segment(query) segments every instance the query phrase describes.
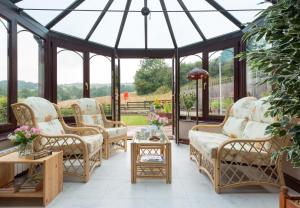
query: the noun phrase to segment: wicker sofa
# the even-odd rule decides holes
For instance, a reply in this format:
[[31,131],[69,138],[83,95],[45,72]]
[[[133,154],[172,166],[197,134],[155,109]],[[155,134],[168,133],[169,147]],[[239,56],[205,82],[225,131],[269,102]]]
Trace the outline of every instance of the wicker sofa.
[[125,124],[119,121],[111,121],[107,119],[103,109],[102,105],[97,103],[95,99],[89,98],[83,98],[76,101],[72,106],[74,112],[76,123],[78,127],[93,127],[98,129],[102,133],[103,137],[103,158],[108,159],[112,153],[119,149],[127,151],[127,128]]
[[272,153],[278,150],[290,141],[286,138],[279,138],[264,134],[267,126],[275,121],[273,118],[264,116],[269,106],[265,98],[257,100],[255,97],[246,97],[239,100],[230,107],[227,112],[224,121],[219,125],[199,125],[195,126],[189,131],[190,147],[190,158],[195,160],[200,170],[204,172],[208,175],[214,186],[216,192],[219,193],[229,188],[247,185],[270,185],[279,186],[284,184],[284,180],[282,170],[282,156],[272,161]]
[[82,128],[68,126],[64,121],[59,109],[56,105],[43,98],[37,97],[29,97],[22,102],[11,105],[19,126],[20,125],[26,125],[38,128],[41,130],[41,134],[35,141],[34,146],[35,150],[44,149],[49,149],[55,151],[63,151],[64,169],[64,176],[73,176],[78,177],[83,181],[87,182],[93,169],[101,164],[101,153],[103,138],[99,131],[97,129],[89,127],[80,127]]

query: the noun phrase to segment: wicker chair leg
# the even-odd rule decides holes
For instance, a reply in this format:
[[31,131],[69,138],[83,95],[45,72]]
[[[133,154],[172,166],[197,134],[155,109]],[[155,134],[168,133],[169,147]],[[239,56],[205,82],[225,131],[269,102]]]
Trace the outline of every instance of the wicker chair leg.
[[84,182],[88,182],[90,177],[90,162],[88,157],[84,159]]
[[127,152],[127,136],[124,140],[124,152]]
[[109,148],[109,143],[107,138],[104,138],[103,146],[104,144],[103,149],[103,159],[107,159],[106,160],[109,158],[109,151],[110,153]]
[[219,163],[218,159],[216,159],[213,166],[214,170],[213,169],[214,173],[214,184],[215,192],[219,194],[221,193],[221,174],[220,161]]

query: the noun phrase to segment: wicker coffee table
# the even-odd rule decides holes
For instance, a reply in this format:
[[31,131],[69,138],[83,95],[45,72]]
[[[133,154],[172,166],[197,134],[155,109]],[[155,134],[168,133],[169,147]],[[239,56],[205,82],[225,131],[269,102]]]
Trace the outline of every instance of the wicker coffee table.
[[171,183],[172,166],[171,153],[171,142],[165,134],[162,134],[159,141],[151,141],[148,139],[144,140],[140,140],[134,137],[131,145],[131,182],[136,183],[136,178],[161,178],[165,179],[167,184]]

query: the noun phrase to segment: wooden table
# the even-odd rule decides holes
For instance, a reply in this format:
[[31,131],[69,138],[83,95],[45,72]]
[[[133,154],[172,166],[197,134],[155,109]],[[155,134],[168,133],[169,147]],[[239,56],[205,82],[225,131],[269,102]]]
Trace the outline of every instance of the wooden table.
[[0,158],[0,187],[14,180],[15,164],[21,164],[36,165],[41,164],[42,166],[43,183],[43,187],[40,191],[34,192],[26,192],[4,193],[0,193],[0,197],[13,198],[20,198],[18,197],[27,198],[42,198],[44,206],[48,205],[63,189],[63,163],[62,165],[63,153],[61,152],[53,152],[52,155],[39,159],[35,160],[23,158],[19,158],[17,152],[13,152]]
[[[165,179],[167,184],[170,184],[172,179],[172,168],[171,147],[171,143],[167,136],[164,133],[160,141],[140,140],[134,137],[131,146],[131,182],[136,183],[137,178],[161,178]],[[141,160],[142,156],[146,155],[159,155],[163,157],[163,161],[158,162],[148,161],[146,162]]]

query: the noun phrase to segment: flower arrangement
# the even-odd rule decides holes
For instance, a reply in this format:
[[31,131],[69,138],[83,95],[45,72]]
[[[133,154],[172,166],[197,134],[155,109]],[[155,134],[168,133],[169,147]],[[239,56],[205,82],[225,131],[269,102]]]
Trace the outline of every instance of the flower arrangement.
[[36,128],[30,128],[29,126],[25,126],[25,125],[18,128],[16,129],[12,135],[11,133],[8,137],[15,145],[24,144],[31,142],[37,137],[40,132],[40,130]]
[[155,114],[151,114],[148,116],[148,120],[150,124],[150,125],[154,125],[158,127],[158,128],[162,126],[167,124],[168,123],[168,119],[165,117],[160,117],[159,115]]
[[19,145],[19,156],[26,156],[31,154],[33,150],[32,143],[35,138],[39,135],[40,131],[38,128],[32,128],[28,126],[24,125],[14,131],[15,132],[11,134],[7,137],[13,142],[14,145]]

